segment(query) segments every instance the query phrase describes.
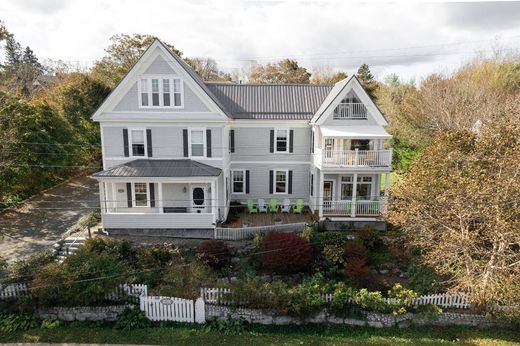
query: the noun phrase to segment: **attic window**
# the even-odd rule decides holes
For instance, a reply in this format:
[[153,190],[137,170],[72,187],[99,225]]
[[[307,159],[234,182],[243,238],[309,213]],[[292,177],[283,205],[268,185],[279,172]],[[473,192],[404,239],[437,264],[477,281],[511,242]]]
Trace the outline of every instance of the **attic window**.
[[140,78],[138,87],[139,89],[139,104],[140,108],[183,108],[183,84],[181,79],[179,78],[168,76],[144,76]]

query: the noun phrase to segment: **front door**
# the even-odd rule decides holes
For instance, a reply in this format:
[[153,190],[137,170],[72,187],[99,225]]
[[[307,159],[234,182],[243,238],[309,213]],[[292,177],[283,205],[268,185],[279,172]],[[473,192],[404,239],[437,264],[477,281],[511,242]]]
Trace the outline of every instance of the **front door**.
[[205,197],[206,193],[206,187],[202,186],[192,186],[191,188],[192,206],[192,212],[197,213],[202,213],[206,212],[206,201]]
[[324,181],[323,184],[323,204],[324,210],[328,210],[332,207],[333,193],[333,181]]

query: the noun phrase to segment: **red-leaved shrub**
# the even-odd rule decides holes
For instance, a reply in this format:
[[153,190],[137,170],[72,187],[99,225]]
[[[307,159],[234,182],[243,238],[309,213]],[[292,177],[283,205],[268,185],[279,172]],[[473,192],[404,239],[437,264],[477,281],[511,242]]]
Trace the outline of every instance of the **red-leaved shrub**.
[[230,263],[231,258],[232,254],[230,249],[228,245],[223,241],[219,240],[207,240],[200,244],[197,251],[198,258],[206,264],[215,269],[219,269]]
[[355,240],[353,241],[348,241],[346,242],[344,247],[345,251],[345,256],[347,259],[352,258],[360,258],[365,260],[365,262],[366,262],[368,254],[368,250],[367,249],[361,241]]
[[261,257],[261,261],[263,269],[280,274],[284,274],[309,271],[311,267],[313,259],[313,251],[309,241],[295,233],[277,233],[273,232],[266,235],[262,242],[261,246],[262,252]]

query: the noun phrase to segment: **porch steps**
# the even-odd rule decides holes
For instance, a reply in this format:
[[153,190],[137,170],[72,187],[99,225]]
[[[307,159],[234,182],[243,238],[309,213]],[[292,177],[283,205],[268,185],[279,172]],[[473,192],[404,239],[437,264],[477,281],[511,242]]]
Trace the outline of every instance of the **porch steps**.
[[86,237],[68,237],[57,242],[54,246],[54,254],[57,261],[61,263],[70,255],[76,252],[84,243]]

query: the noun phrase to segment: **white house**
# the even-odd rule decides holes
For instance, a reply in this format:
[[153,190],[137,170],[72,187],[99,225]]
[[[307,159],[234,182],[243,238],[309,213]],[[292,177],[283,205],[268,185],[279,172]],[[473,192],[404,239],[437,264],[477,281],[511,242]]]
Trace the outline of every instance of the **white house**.
[[[386,120],[354,76],[332,85],[304,85],[300,84],[264,85],[222,83],[206,83],[181,59],[172,52],[159,39],[155,41],[93,115],[93,120],[100,123],[102,143],[103,170],[92,176],[99,181],[103,228],[109,232],[123,232],[130,229],[134,233],[168,232],[181,236],[204,236],[212,233],[218,222],[226,219],[231,202],[275,198],[280,201],[290,199],[292,203],[300,199],[322,219],[353,221],[376,221],[384,210],[392,152],[384,143],[392,137],[385,131]],[[383,195],[381,189],[383,175],[387,176]]]

